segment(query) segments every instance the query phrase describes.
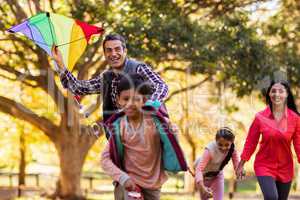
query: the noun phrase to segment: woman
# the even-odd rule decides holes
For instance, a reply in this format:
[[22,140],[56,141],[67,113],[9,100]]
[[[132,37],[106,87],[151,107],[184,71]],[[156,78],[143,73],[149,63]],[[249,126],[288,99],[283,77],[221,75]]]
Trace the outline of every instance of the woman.
[[238,176],[242,178],[242,174],[244,163],[249,160],[255,150],[261,135],[261,140],[259,150],[256,155],[254,166],[254,170],[256,175],[265,200],[286,200],[288,197],[294,173],[293,158],[291,150],[291,143],[292,141],[299,163],[300,161],[300,118],[288,83],[284,81],[280,81],[276,82],[272,82],[267,91],[266,96],[266,102],[268,105],[264,110],[256,114],[255,118],[249,130],[241,157],[238,169]]

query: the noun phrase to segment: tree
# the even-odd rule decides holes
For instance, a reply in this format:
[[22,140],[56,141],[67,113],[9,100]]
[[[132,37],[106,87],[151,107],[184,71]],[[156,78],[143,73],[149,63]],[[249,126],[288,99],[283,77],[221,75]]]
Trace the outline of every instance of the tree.
[[300,61],[299,57],[300,51],[300,45],[299,34],[300,24],[298,20],[300,16],[300,6],[298,1],[289,0],[285,0],[281,2],[279,10],[277,14],[272,17],[267,21],[261,24],[262,33],[264,37],[268,39],[270,46],[276,55],[277,60],[277,68],[282,70],[286,75],[287,80],[291,83],[293,87],[298,88],[300,80],[298,75],[300,72],[300,67],[299,69]]
[[[25,88],[32,90],[39,94],[44,93],[38,97],[42,99],[32,99],[19,101],[16,96],[0,96],[0,110],[17,118],[21,119],[30,123],[43,131],[54,144],[60,159],[60,168],[61,170],[57,186],[56,195],[68,199],[77,199],[82,198],[80,187],[81,170],[86,156],[90,148],[97,139],[87,134],[88,129],[86,125],[80,123],[80,114],[72,99],[70,94],[63,94],[64,92],[55,81],[56,76],[45,53],[31,42],[23,38],[12,35],[5,34],[1,41],[1,57],[0,68],[2,71],[1,75],[8,79],[22,83]],[[30,2],[22,6],[19,1],[6,1],[1,3],[1,16],[6,16],[7,18],[1,22],[2,28],[11,26],[20,22],[28,17],[27,12],[31,15],[42,10],[42,8],[38,1]],[[99,43],[89,49],[85,56],[86,60],[81,62],[77,66],[80,76],[85,76],[87,73],[87,69],[97,63],[102,58],[95,53],[100,46]],[[58,110],[58,114],[49,112],[48,108],[52,106]],[[30,104],[32,100],[36,102],[37,108]],[[66,5],[60,8],[66,10]],[[52,101],[47,101],[49,96]],[[94,56],[98,59],[93,60]],[[31,93],[29,96],[34,97]]]
[[[142,59],[156,67],[162,67],[160,72],[163,76],[166,71],[189,71],[194,74],[200,73],[204,75],[204,79],[198,82],[171,92],[170,97],[181,92],[198,87],[207,81],[219,82],[223,81],[229,84],[241,95],[250,92],[263,73],[267,73],[269,68],[265,67],[269,62],[268,49],[264,41],[257,37],[254,27],[249,27],[247,14],[235,8],[257,1],[234,1],[233,5],[226,3],[213,3],[213,1],[186,1],[140,1],[128,0],[115,2],[107,0],[95,4],[91,1],[67,1],[67,5],[59,1],[49,1],[44,5],[38,1],[19,2],[15,0],[7,0],[0,3],[0,15],[4,17],[0,22],[0,27],[4,29],[21,22],[29,16],[46,9],[92,23],[96,23],[99,19],[106,23],[107,31],[114,31],[123,34],[129,41],[129,55],[138,59]],[[1,39],[0,50],[0,69],[4,78],[21,83],[26,87],[43,94],[42,98],[37,107],[32,107],[25,101],[19,102],[16,97],[5,94],[0,95],[0,110],[17,118],[27,121],[44,132],[54,144],[59,155],[61,172],[58,181],[56,195],[69,199],[81,198],[80,181],[81,170],[88,151],[97,139],[88,135],[88,126],[80,121],[81,116],[69,93],[62,89],[55,73],[45,53],[31,42],[21,37],[6,33]],[[89,47],[82,59],[76,65],[73,72],[78,74],[78,79],[84,79],[95,76],[103,70],[106,64],[102,62],[102,55],[99,49],[101,41]],[[196,15],[208,8],[211,12],[210,18],[203,18],[203,21],[198,21]],[[50,112],[45,109],[50,105],[58,111]],[[52,99],[45,105],[47,96]]]

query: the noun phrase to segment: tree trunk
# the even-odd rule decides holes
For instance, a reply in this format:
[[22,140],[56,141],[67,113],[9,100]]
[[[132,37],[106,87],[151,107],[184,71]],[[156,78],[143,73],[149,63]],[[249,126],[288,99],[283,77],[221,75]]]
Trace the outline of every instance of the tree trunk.
[[90,149],[92,145],[96,140],[95,138],[92,138],[86,134],[82,134],[71,132],[75,130],[74,129],[71,131],[65,131],[61,133],[60,137],[55,144],[57,149],[60,161],[60,170],[59,181],[58,179],[55,195],[62,199],[73,200],[79,200],[85,199],[82,193],[80,184],[81,178],[82,168],[89,149]]
[[[195,161],[196,153],[196,145],[193,140],[192,136],[191,136],[189,127],[190,123],[189,116],[189,98],[188,89],[185,94],[185,101],[186,107],[184,108],[185,118],[185,123],[184,128],[185,126],[184,135],[184,136],[191,148],[191,154],[188,156],[187,161],[189,166],[193,166],[193,162]],[[184,186],[184,190],[187,192],[191,192],[194,193],[195,191],[195,184],[194,177],[192,177],[192,175],[188,173],[185,173],[184,182],[185,182]],[[186,84],[188,87],[189,83],[189,73],[187,73],[186,76]]]
[[[195,182],[194,178],[190,173],[186,172],[184,176],[184,190],[185,192],[194,193],[195,191]],[[190,160],[192,159],[188,159],[189,166],[193,166],[193,161]],[[191,157],[190,155],[189,158]]]
[[21,130],[19,141],[19,147],[20,157],[19,168],[18,185],[20,186],[25,185],[25,177],[26,161],[26,148],[25,135],[24,130],[25,129]]
[[[185,192],[190,192],[194,193],[196,188],[195,189],[195,184],[194,177],[189,173],[185,173],[184,180],[184,188]],[[196,147],[194,143],[191,143],[189,142],[191,148],[191,152],[187,159],[188,165],[192,168],[193,168],[196,155]]]
[[235,176],[234,173],[233,173],[229,179],[228,184],[229,199],[233,199],[234,198],[234,194],[236,191],[237,186],[237,182],[234,176]]

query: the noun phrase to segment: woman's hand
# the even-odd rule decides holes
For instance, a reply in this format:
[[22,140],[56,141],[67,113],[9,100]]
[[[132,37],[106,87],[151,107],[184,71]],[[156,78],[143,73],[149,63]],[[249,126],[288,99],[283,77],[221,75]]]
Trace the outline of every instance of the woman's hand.
[[245,176],[244,166],[245,162],[244,160],[241,160],[238,165],[238,166],[236,170],[236,175],[238,180],[242,180]]

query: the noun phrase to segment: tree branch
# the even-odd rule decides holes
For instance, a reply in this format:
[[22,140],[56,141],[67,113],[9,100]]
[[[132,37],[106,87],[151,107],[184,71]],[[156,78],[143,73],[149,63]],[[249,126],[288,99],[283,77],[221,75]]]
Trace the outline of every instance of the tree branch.
[[158,71],[157,73],[161,75],[162,74],[166,72],[167,71],[174,71],[183,72],[187,72],[188,69],[184,69],[170,66],[168,67],[166,67]]
[[[3,65],[0,64],[0,69],[4,70],[15,75],[17,78],[13,80],[16,81],[20,81],[29,86],[33,87],[39,87],[47,93],[53,100],[58,107],[58,108],[62,114],[67,108],[66,105],[66,99],[59,89],[57,85],[54,80],[55,74],[55,73],[50,67],[39,76],[33,76],[29,74],[25,74],[18,71],[11,67]],[[26,81],[27,80],[34,81],[38,84],[35,86],[27,82]]]
[[101,64],[97,69],[96,71],[92,76],[92,78],[94,78],[100,74],[104,69],[107,64],[107,62],[105,61],[102,63]]
[[42,11],[40,5],[40,1],[38,0],[33,0],[35,7],[36,12],[38,13]]
[[[12,67],[11,67],[4,65],[0,64],[0,69],[1,69],[10,73],[14,74],[16,77],[20,77],[18,78],[20,79],[16,78],[16,80],[21,80],[21,81],[28,80],[35,81],[39,83],[39,81],[41,77],[39,76],[33,76],[29,74],[22,73],[16,70]],[[26,80],[25,78],[26,76]]]
[[31,0],[27,0],[28,7],[31,15],[33,15],[33,11],[31,7]]
[[226,1],[221,1],[201,0],[193,0],[191,1],[186,1],[183,11],[185,16],[187,16],[195,13],[201,9],[211,8],[211,11],[206,15],[204,16],[209,17],[207,16],[213,17],[211,18],[216,17],[220,15],[223,15],[237,8],[245,7],[245,6],[260,2],[265,2],[269,0],[244,0],[233,2],[226,3]]
[[20,43],[30,49],[32,52],[37,53],[37,51],[30,45],[26,42],[24,41],[26,40],[23,40],[15,35],[16,34],[9,34],[8,36],[8,40],[20,42]]
[[27,16],[23,8],[19,5],[18,1],[14,0],[6,0],[6,1],[9,5],[17,20],[18,23],[19,21],[19,23],[23,20],[27,18]]
[[101,60],[103,56],[99,56],[94,62],[93,59],[96,54],[96,53],[101,45],[101,40],[98,40],[93,46],[95,47],[91,50],[87,52],[86,57],[88,60],[81,65],[75,65],[74,70],[78,70],[79,71],[79,77],[80,76],[84,77],[84,75],[80,75],[81,74],[83,74],[96,63],[100,61]]
[[165,101],[165,102],[169,101],[172,97],[180,93],[190,90],[194,89],[199,86],[206,82],[206,81],[210,80],[211,76],[209,76],[199,82],[191,85],[187,87],[180,89],[177,90],[172,92]]
[[101,102],[101,98],[98,94],[97,97],[97,99],[95,104],[90,105],[86,110],[85,112],[88,116],[95,112],[99,107],[102,101]]
[[41,116],[39,116],[21,104],[2,96],[0,96],[0,111],[22,120],[24,120],[32,124],[44,132],[50,139],[54,141],[55,139],[55,134],[58,130],[58,127],[56,126],[50,121],[46,118]]
[[[15,59],[13,58],[8,58],[8,56],[15,55],[23,62],[26,60],[27,61],[29,61],[35,64],[36,64],[36,61],[32,59],[30,59],[27,57],[25,57],[25,55],[24,51],[11,51],[1,48],[0,49],[0,53],[6,56],[8,61],[10,59]],[[17,48],[17,47],[14,41],[13,44],[15,47],[16,50]]]
[[53,0],[49,0],[51,10],[53,11],[51,12],[56,12],[55,8],[54,7]]
[[[38,85],[34,85],[25,81],[22,81],[22,83],[33,88],[35,88],[40,87]],[[0,77],[2,77],[8,80],[13,81],[17,81],[17,79],[11,78],[4,75],[0,74]]]
[[[95,61],[92,62],[89,62],[81,67],[79,70],[78,77],[78,79],[84,79],[85,76],[86,78],[88,70],[92,67],[96,65],[100,62],[102,57],[97,58]],[[102,65],[100,63],[100,69]]]
[[68,109],[67,104],[67,99],[62,93],[55,81],[55,72],[50,68],[49,67],[43,77],[41,75],[41,81],[40,79],[41,84],[40,86],[42,90],[46,92],[52,99],[56,105],[60,113],[66,113],[67,109]]

